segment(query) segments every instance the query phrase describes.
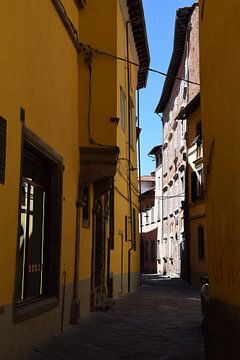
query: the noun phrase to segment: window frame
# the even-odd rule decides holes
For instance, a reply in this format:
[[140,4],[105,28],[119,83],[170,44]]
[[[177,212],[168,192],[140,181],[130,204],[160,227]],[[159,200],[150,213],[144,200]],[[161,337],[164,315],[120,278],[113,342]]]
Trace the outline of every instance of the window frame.
[[197,169],[191,172],[191,201],[194,202],[198,201],[203,199],[204,195],[204,180],[203,167],[199,168],[201,169]]
[[[16,251],[15,289],[13,304],[13,321],[17,323],[41,314],[54,308],[59,306],[60,294],[60,271],[61,257],[62,201],[63,167],[63,158],[47,144],[29,129],[22,125],[21,166],[20,171],[18,217],[18,233]],[[36,301],[30,298],[20,302],[18,298],[19,288],[18,290],[19,275],[18,270],[21,264],[19,252],[19,240],[21,232],[21,216],[22,180],[24,177],[23,167],[27,152],[29,152],[49,165],[50,171],[49,175],[50,179],[48,202],[49,200],[49,214],[50,218],[49,223],[54,224],[46,230],[49,237],[48,244],[48,254],[52,254],[54,249],[55,258],[52,258],[48,263],[48,278],[46,282],[47,294],[39,297]],[[50,283],[54,283],[54,286],[50,286]]]

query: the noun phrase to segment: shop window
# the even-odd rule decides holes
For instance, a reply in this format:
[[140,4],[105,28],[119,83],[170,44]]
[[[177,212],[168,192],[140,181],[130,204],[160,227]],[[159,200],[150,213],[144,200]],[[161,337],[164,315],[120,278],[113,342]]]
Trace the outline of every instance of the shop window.
[[59,286],[60,251],[61,229],[62,167],[61,159],[51,152],[47,146],[29,132],[25,131],[24,140],[22,167],[22,174],[20,194],[20,225],[18,247],[17,276],[16,293],[16,309],[20,311],[22,308],[26,309],[26,305],[36,304],[50,297],[58,298]]
[[84,205],[82,209],[82,223],[83,227],[87,227],[87,229],[90,225],[90,210],[89,205],[90,207],[89,198],[89,186],[87,186],[83,188],[83,191]]

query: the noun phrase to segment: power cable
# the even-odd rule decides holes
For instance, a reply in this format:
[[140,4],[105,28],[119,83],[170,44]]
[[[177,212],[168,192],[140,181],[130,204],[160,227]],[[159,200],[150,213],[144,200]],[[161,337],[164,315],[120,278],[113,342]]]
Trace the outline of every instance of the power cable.
[[158,74],[174,80],[178,80],[186,82],[191,84],[200,86],[200,84],[196,82],[190,80],[175,76],[173,76],[159,70],[142,65],[116,55],[94,48],[90,45],[89,44],[85,44],[79,41],[78,31],[68,16],[67,12],[61,0],[58,0],[58,2],[61,6],[65,16],[71,28],[73,34],[80,48],[85,52],[86,50],[90,50],[101,55],[107,56],[115,59],[135,66],[150,72],[156,73]]
[[[150,72],[156,73],[174,80],[178,80],[186,82],[191,84],[200,86],[200,83],[199,83],[176,76],[172,76],[164,72],[148,67],[142,65],[126,59],[119,56],[114,55],[107,52],[106,52],[96,49],[90,47],[91,49],[97,53],[110,57],[114,58],[118,60],[123,61],[130,64],[138,67],[142,69],[146,70]],[[84,46],[90,46],[88,45],[80,44]]]

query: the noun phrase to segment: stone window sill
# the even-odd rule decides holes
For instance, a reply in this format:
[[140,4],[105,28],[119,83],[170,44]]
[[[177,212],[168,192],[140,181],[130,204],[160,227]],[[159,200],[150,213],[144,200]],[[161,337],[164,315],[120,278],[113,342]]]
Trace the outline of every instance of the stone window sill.
[[59,306],[59,301],[56,297],[52,297],[50,298],[43,298],[43,299],[33,303],[24,305],[20,308],[19,304],[16,304],[15,311],[13,318],[14,322],[16,323],[24,321],[33,317],[38,316],[55,308]]

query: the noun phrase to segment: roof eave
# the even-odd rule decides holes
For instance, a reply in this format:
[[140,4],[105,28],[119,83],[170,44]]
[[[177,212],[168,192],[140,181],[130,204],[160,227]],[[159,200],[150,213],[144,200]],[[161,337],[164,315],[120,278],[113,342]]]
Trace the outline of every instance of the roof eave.
[[165,80],[162,93],[160,99],[154,113],[162,113],[164,110],[168,102],[171,95],[172,91],[182,58],[184,51],[185,43],[187,28],[188,23],[196,5],[195,3],[190,7],[186,7],[178,9],[176,15],[175,27],[174,44],[173,50],[170,62],[167,73],[167,76]]
[[142,2],[142,0],[127,0],[128,11],[130,19],[136,48],[138,56],[139,62],[138,78],[137,89],[140,89],[146,87],[148,75],[148,71],[150,63],[150,55],[149,51],[145,20],[144,16],[144,12]]

